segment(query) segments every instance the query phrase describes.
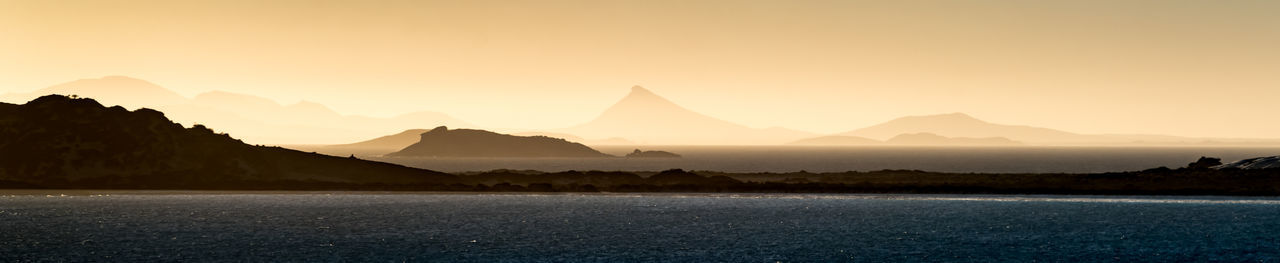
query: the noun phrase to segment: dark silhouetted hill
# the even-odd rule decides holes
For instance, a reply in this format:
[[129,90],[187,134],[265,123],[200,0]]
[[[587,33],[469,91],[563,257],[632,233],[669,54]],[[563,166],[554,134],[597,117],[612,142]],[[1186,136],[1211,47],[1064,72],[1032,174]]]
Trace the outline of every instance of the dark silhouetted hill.
[[562,139],[543,136],[516,136],[491,132],[482,130],[464,129],[450,130],[446,127],[442,126],[421,134],[418,142],[387,156],[414,157],[612,157],[584,145]]
[[682,157],[678,154],[673,153],[664,151],[642,151],[639,149],[635,149],[634,151],[624,156],[630,158],[679,158]]
[[896,145],[938,146],[1011,146],[1022,145],[1021,143],[1005,138],[998,137],[986,138],[955,138],[942,136],[930,133],[914,133],[910,134],[902,134],[894,137],[886,141],[887,144]]
[[172,122],[161,112],[145,108],[133,111],[117,106],[108,108],[91,99],[76,99],[63,96],[43,96],[23,105],[0,104],[0,160],[0,181],[54,188],[181,189],[284,189],[322,185],[359,185],[382,184],[407,185],[433,185],[456,183],[458,178],[448,174],[384,163],[307,153],[276,147],[252,146],[199,125],[187,128]]

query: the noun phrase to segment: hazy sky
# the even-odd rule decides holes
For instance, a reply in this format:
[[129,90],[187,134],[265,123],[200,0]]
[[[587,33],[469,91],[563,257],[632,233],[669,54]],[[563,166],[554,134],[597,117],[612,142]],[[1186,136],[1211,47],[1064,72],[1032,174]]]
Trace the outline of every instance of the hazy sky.
[[215,89],[263,96],[287,103],[305,100],[323,103],[342,113],[384,116],[419,110],[439,111],[487,127],[528,128],[566,127],[590,120],[638,84],[690,109],[754,127],[780,126],[823,133],[843,132],[905,115],[963,112],[992,122],[1041,126],[1088,133],[1152,133],[1199,136],[1280,137],[1280,14],[1280,1],[976,1],[752,1],[748,0],[522,1],[116,1],[0,0],[0,92],[25,92],[81,78],[124,75],[148,80],[188,96]]

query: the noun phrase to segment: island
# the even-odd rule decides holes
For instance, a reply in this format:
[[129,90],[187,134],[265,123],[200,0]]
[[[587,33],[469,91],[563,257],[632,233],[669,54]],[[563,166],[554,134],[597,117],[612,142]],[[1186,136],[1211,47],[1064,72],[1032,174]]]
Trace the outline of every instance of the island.
[[564,139],[545,136],[517,136],[473,129],[451,129],[441,126],[420,134],[419,141],[401,150],[387,155],[395,157],[577,157],[612,157],[582,144],[569,141]]
[[635,149],[634,151],[624,156],[630,158],[680,158],[681,155],[665,151],[643,151],[639,149]]

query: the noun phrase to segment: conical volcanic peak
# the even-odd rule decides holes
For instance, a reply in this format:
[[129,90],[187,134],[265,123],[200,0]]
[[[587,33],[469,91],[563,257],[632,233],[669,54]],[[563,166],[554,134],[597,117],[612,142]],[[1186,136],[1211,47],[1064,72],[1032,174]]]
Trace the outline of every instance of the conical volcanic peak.
[[682,107],[640,86],[633,86],[629,94],[607,109],[598,117],[588,123],[558,131],[578,135],[587,138],[601,138],[620,137],[643,144],[708,144],[731,145],[756,144],[777,144],[809,136],[809,134],[787,130],[771,129],[755,129],[715,118]]
[[606,111],[629,111],[634,110],[650,112],[665,111],[688,111],[688,110],[640,86],[633,86],[630,93],[616,103]]
[[636,85],[631,88],[631,91],[627,97],[629,98],[632,97],[656,97],[661,98],[655,94],[642,86]]

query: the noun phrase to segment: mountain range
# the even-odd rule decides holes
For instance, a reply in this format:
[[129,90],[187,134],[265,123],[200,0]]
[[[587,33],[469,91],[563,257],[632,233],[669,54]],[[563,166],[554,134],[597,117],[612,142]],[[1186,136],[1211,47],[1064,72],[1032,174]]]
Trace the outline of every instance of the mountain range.
[[[542,135],[592,145],[768,145],[791,144],[826,145],[875,145],[901,135],[925,133],[947,138],[952,142],[960,138],[999,138],[1028,145],[1092,145],[1125,146],[1164,145],[1245,146],[1280,145],[1280,139],[1203,138],[1137,134],[1082,134],[1046,128],[992,123],[961,113],[902,117],[876,125],[841,133],[822,135],[783,128],[753,128],[708,116],[685,108],[642,87],[636,86],[624,97],[590,121],[567,128],[512,133],[516,135]],[[144,80],[120,76],[110,76],[96,79],[83,79],[53,86],[28,93],[12,93],[0,95],[0,102],[22,103],[47,94],[62,94],[93,98],[108,104],[118,104],[130,109],[146,107],[163,111],[173,120],[186,125],[205,124],[233,134],[251,143],[282,145],[312,144],[331,145],[347,142],[358,142],[336,145],[330,148],[397,150],[416,142],[427,127],[446,126],[468,128],[479,128],[474,125],[438,112],[421,111],[387,118],[340,114],[323,105],[305,101],[287,105],[257,96],[219,91],[206,92],[189,98]]]

